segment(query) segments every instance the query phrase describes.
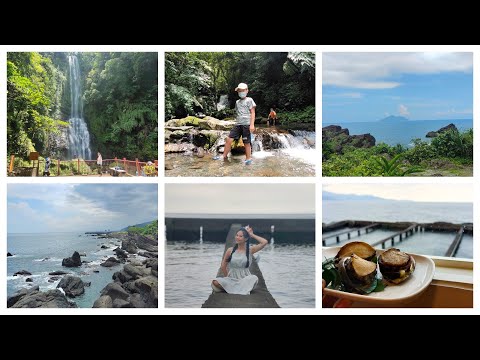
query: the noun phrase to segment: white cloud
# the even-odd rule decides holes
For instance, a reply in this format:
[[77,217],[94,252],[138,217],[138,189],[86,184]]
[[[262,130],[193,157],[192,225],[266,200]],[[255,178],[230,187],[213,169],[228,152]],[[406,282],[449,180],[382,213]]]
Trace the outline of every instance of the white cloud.
[[356,99],[360,99],[364,97],[364,94],[363,94],[359,92],[346,92],[348,93],[329,94],[325,94],[324,97],[335,98],[341,98]]
[[473,113],[473,109],[457,110],[453,108],[446,111],[442,111],[435,113],[439,116],[443,116],[462,115],[472,115]]
[[401,104],[400,104],[398,108],[398,111],[400,115],[406,117],[410,115],[410,112],[409,112],[407,107],[405,105]]
[[450,72],[460,72],[471,73],[473,68],[473,53],[436,53],[425,53],[323,53],[323,84],[347,88],[368,89],[386,89],[398,87],[402,84],[396,79],[403,74],[436,74]]

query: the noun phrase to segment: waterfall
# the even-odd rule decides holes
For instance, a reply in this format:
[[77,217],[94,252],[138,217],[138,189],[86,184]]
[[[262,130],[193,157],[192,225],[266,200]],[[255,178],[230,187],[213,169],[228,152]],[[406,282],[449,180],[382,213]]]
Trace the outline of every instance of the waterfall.
[[229,106],[228,95],[221,95],[218,103],[217,104],[217,111],[221,111],[228,107]]
[[71,99],[71,112],[69,122],[70,126],[69,131],[69,157],[72,158],[76,155],[78,157],[89,161],[92,157],[90,146],[90,137],[87,126],[83,118],[83,105],[81,87],[80,69],[78,59],[75,55],[71,55],[68,57],[69,63],[70,89]]

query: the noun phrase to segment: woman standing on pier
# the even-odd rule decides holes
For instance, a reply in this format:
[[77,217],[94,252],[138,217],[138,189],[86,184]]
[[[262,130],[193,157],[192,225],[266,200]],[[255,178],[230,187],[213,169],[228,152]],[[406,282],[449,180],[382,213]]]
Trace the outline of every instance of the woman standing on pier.
[[[226,251],[225,255],[222,261],[221,269],[225,277],[217,278],[212,282],[212,287],[215,292],[226,292],[230,294],[247,295],[255,288],[258,282],[258,277],[250,273],[249,268],[253,260],[252,256],[263,249],[269,243],[266,239],[254,234],[253,229],[249,226],[239,230],[236,234],[235,239],[236,245]],[[259,244],[250,247],[250,239],[256,240]]]

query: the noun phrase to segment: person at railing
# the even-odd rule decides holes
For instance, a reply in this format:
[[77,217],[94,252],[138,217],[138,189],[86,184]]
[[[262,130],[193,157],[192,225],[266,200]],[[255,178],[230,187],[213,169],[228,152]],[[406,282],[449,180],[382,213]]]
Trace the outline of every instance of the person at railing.
[[156,175],[156,171],[155,166],[151,161],[148,161],[146,165],[144,167],[144,172],[147,177],[152,177]]
[[102,156],[100,152],[98,152],[97,157],[97,168],[100,175],[101,177],[102,175],[102,169],[103,161]]
[[51,163],[51,161],[49,157],[46,157],[45,160],[45,169],[43,173],[43,176],[50,176],[50,172],[49,170]]

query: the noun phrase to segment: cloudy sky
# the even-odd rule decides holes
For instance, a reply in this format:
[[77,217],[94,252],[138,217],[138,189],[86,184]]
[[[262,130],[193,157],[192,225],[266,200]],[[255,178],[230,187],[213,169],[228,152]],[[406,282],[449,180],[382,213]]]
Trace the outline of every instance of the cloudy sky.
[[413,120],[472,119],[473,105],[473,53],[439,53],[427,52],[425,53],[324,53],[323,58],[323,123],[366,121],[376,121],[390,115],[401,115]]
[[166,201],[165,208],[167,216],[174,214],[192,214],[196,215],[209,214],[273,214],[277,215],[282,214],[315,214],[315,194],[314,185],[307,184],[192,184],[167,184],[165,194]]
[[329,192],[338,194],[359,195],[369,195],[391,200],[402,200],[424,202],[462,202],[473,203],[474,193],[472,185],[468,184],[377,184],[331,184],[327,185],[323,185],[323,190]]
[[127,226],[154,220],[158,218],[158,188],[156,184],[51,184],[47,185],[35,184],[8,184],[8,233],[28,233],[94,231],[107,229],[118,230]]

